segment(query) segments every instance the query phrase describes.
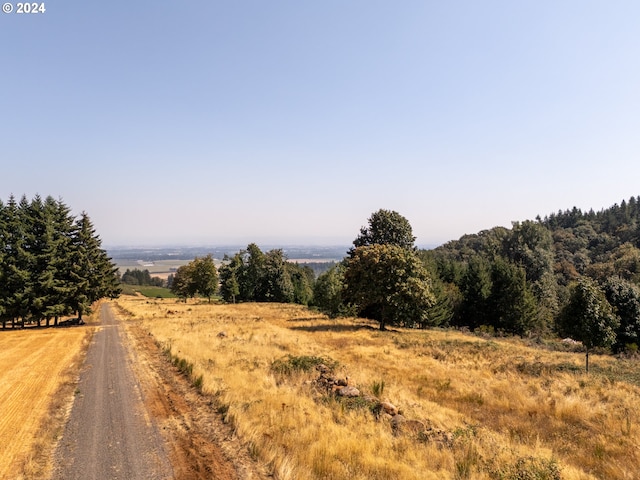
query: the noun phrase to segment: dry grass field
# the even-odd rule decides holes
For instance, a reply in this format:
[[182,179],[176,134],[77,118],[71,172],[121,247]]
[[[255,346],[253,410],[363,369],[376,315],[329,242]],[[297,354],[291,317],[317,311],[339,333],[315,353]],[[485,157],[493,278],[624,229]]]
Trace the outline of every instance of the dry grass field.
[[0,479],[46,478],[50,455],[59,434],[71,400],[82,354],[90,340],[91,328],[77,328],[10,330],[0,332],[0,408]]
[[[593,355],[591,374],[583,374],[584,354],[550,351],[515,340],[486,339],[451,331],[378,331],[373,323],[357,319],[331,320],[300,306],[271,304],[212,305],[122,296],[117,302],[128,321],[141,324],[176,361],[181,358],[195,385],[208,396],[257,460],[267,465],[278,479],[381,479],[390,480],[429,479],[611,479],[640,479],[640,378],[637,361]],[[335,376],[345,378],[362,392],[397,405],[407,422],[394,431],[390,417],[379,412],[371,398],[339,399],[317,386],[318,371],[299,368],[310,357],[322,357],[327,365],[336,361]]]

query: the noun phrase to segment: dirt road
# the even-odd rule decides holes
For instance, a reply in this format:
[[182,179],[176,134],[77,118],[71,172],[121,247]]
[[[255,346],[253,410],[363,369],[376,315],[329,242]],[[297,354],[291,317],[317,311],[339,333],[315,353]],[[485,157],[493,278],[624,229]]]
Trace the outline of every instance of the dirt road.
[[115,306],[104,304],[101,308],[101,323],[88,350],[72,412],[54,457],[53,480],[97,479],[122,480],[150,479],[201,480],[265,480],[271,477],[265,465],[258,464],[235,434],[233,426],[225,423],[211,397],[200,394],[170,362],[152,336],[140,326],[140,321],[129,319],[120,323],[112,310]]
[[72,410],[62,438],[56,452],[53,479],[67,480],[80,479],[84,480],[97,479],[170,479],[175,477],[157,427],[145,409],[140,386],[133,372],[131,361],[132,355],[127,346],[124,334],[108,304],[103,304],[101,312],[101,324],[88,351]]

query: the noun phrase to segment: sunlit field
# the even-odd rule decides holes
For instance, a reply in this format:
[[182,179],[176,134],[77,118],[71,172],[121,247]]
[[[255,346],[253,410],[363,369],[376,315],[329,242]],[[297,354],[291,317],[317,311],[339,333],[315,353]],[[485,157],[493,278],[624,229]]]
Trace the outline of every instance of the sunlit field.
[[[640,394],[636,361],[593,355],[591,374],[583,374],[584,356],[580,353],[556,352],[526,345],[518,340],[485,339],[453,331],[418,331],[399,329],[381,333],[374,323],[358,319],[332,320],[300,306],[273,304],[213,305],[124,296],[117,300],[122,316],[148,330],[176,364],[181,359],[196,388],[212,398],[220,414],[229,422],[257,460],[269,465],[277,479],[527,479],[640,479]],[[301,367],[320,356],[327,366],[334,366],[333,376],[359,388],[361,396],[353,399],[339,398],[320,382],[318,369]],[[401,417],[390,417],[378,401],[388,401],[400,410]]]
[[0,479],[46,478],[53,447],[61,432],[66,412],[71,400],[81,360],[81,352],[87,347],[92,327],[73,327],[69,328],[32,329],[0,331],[0,409]]

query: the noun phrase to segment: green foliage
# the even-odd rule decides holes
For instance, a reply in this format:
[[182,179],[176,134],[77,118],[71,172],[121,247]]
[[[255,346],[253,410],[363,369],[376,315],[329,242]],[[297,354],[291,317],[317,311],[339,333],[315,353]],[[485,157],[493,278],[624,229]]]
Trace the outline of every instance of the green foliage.
[[287,355],[286,357],[273,361],[271,365],[271,371],[274,373],[288,376],[297,373],[303,372],[308,373],[313,371],[318,365],[323,364],[327,366],[331,370],[335,369],[338,363],[329,358],[326,358],[314,356],[297,356]]
[[173,278],[170,291],[180,298],[186,299],[194,297],[198,294],[206,298],[211,302],[211,297],[217,292],[218,286],[218,274],[211,254],[201,258],[196,257],[194,260],[178,268]]
[[492,316],[492,325],[506,332],[522,335],[536,329],[536,302],[527,283],[524,269],[497,257],[492,266],[491,275],[492,284],[490,296],[487,300]]
[[294,288],[290,273],[291,267],[287,268],[286,264],[286,260],[281,249],[275,249],[268,252],[264,255],[264,263],[259,282],[258,296],[255,300],[262,301],[288,303],[294,302]]
[[365,246],[378,245],[393,245],[407,249],[413,249],[415,238],[412,233],[412,229],[408,220],[397,212],[381,209],[372,214],[368,221],[368,228],[362,227],[358,236],[353,243],[354,247],[349,252],[352,257],[356,248]]
[[574,286],[568,303],[564,308],[558,320],[557,329],[562,336],[568,336],[583,343],[586,349],[586,368],[588,372],[588,359],[589,351],[596,347],[609,347],[616,341],[616,330],[620,327],[620,322],[602,291],[594,282],[584,278]]
[[344,294],[345,300],[357,306],[359,313],[380,322],[380,329],[384,330],[387,324],[399,325],[410,327],[423,326],[428,323],[427,311],[435,302],[431,287],[430,277],[424,266],[413,251],[394,245],[376,245],[356,247],[347,263],[344,278],[345,285]]
[[218,291],[218,275],[213,258],[210,254],[201,258],[196,257],[191,263],[193,264],[191,273],[192,275],[191,281],[196,293],[206,298],[210,301],[212,296]]
[[565,307],[559,319],[558,328],[561,335],[565,335],[582,342],[588,350],[596,347],[608,347],[614,342],[616,329],[620,323],[604,294],[595,283],[584,278],[574,286],[569,302]]
[[317,306],[321,311],[331,317],[336,317],[348,314],[348,308],[344,305],[342,292],[344,288],[344,264],[341,263],[331,268],[319,276],[315,283],[313,293],[313,305]]
[[[138,292],[144,296],[150,298],[176,298],[176,295],[172,293],[169,289],[163,287],[149,286],[139,286],[133,287],[130,289],[134,292]],[[123,288],[123,294],[125,291]]]
[[196,294],[196,287],[193,278],[193,264],[191,261],[190,263],[179,267],[174,275],[170,291],[178,297],[185,300],[194,297]]
[[384,379],[379,381],[375,381],[372,383],[371,390],[374,396],[375,396],[379,398],[383,395],[385,387],[385,383]]
[[132,270],[128,269],[121,275],[121,283],[129,285],[139,285],[150,286],[163,287],[165,282],[161,278],[157,277],[151,277],[150,273],[148,269],[143,270],[135,269]]
[[614,346],[615,352],[634,350],[633,347],[629,348],[628,346],[635,345],[635,351],[640,340],[640,288],[630,282],[617,277],[612,277],[605,282],[603,286],[604,292],[608,301],[614,308],[616,313],[620,319],[620,324],[616,332],[616,340]]
[[474,329],[481,325],[486,325],[491,324],[491,315],[488,302],[492,290],[491,269],[491,264],[483,257],[478,255],[473,257],[469,260],[467,268],[462,278],[461,290],[463,297],[460,308],[460,315],[455,322],[460,326],[464,325]]
[[101,242],[87,214],[83,212],[79,218],[72,216],[68,207],[48,196],[45,200],[36,195],[30,202],[23,196],[19,203],[11,196],[6,206],[0,202],[0,313],[4,329],[7,320],[25,322],[57,321],[60,316],[76,313],[81,321],[83,313],[89,312],[91,304],[100,298],[115,297],[120,293],[119,280],[116,267],[101,246]]
[[[442,284],[451,293],[458,291],[458,302],[455,295],[448,295],[453,314],[451,324],[475,329],[480,325],[492,325],[498,330],[504,330],[504,313],[510,302],[499,300],[501,294],[493,289],[496,276],[514,276],[499,265],[502,260],[525,271],[526,289],[533,295],[535,318],[527,320],[524,327],[516,324],[515,332],[542,335],[549,333],[558,320],[562,309],[568,304],[572,290],[569,286],[586,277],[604,284],[611,278],[617,277],[635,284],[640,284],[640,196],[598,212],[584,212],[575,207],[534,221],[514,222],[511,230],[499,227],[464,236],[429,252],[421,252],[434,279],[433,286],[437,298],[441,298]],[[616,333],[623,337],[627,334],[634,337],[634,329],[624,324]],[[632,337],[614,343],[617,351],[626,343],[635,343]],[[496,310],[496,303],[502,304],[503,314]],[[507,324],[514,325],[514,321],[508,319]]]
[[492,472],[492,477],[501,480],[562,480],[561,472],[557,462],[553,459],[547,459],[535,457],[522,457],[517,459],[514,464],[504,466],[497,471]]
[[314,272],[309,266],[302,266],[296,263],[287,262],[285,266],[293,287],[293,302],[302,305],[309,305],[313,299]]
[[232,257],[225,256],[222,264],[219,269],[220,283],[220,292],[224,301],[231,303],[235,303],[240,297],[240,287],[239,278],[243,264],[242,254],[238,253]]
[[257,245],[252,243],[248,245],[247,249],[236,254],[232,257],[226,256],[220,269],[220,292],[225,301],[233,303],[237,301],[249,301],[295,303],[306,305],[311,301],[313,293],[314,274],[310,268],[288,262],[282,250],[276,249],[263,253]]

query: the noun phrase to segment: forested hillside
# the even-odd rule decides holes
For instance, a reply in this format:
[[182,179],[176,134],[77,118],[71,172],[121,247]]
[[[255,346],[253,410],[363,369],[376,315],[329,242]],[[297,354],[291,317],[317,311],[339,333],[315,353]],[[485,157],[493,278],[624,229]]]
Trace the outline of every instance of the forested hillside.
[[0,319],[4,329],[9,321],[13,326],[46,321],[47,326],[53,318],[55,325],[60,317],[76,314],[80,322],[84,313],[88,312],[92,303],[101,298],[118,296],[120,290],[117,269],[101,246],[101,242],[88,215],[84,212],[77,218],[70,213],[70,209],[61,201],[48,197],[44,201],[39,195],[28,201],[24,195],[18,203],[12,195],[5,206],[0,200]]
[[[545,333],[555,331],[584,341],[595,336],[592,328],[600,328],[604,339],[592,346],[605,346],[613,342],[615,350],[637,349],[640,325],[640,198],[634,197],[599,212],[583,212],[577,208],[558,212],[532,221],[514,222],[511,229],[497,227],[452,241],[432,251],[422,251],[421,255],[432,271],[438,299],[433,318],[439,318],[439,323],[520,334]],[[567,309],[575,307],[578,297],[587,293],[592,297],[597,314],[584,312],[584,319],[576,312],[567,320]],[[588,317],[598,319],[598,326],[588,326]],[[612,321],[607,321],[606,309],[611,307]]]

